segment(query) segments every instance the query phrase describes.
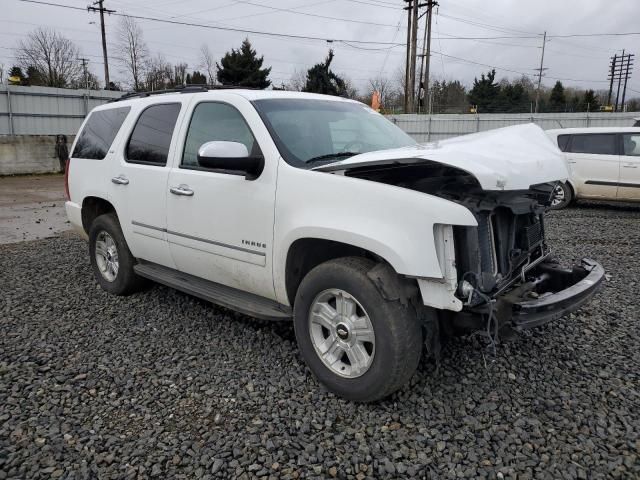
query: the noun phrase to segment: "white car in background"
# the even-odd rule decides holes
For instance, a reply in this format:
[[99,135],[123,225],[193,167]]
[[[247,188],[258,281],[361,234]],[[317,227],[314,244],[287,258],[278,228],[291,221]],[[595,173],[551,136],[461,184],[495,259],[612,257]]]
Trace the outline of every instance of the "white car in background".
[[631,202],[640,201],[640,127],[594,127],[592,128],[571,128],[547,130],[546,133],[564,154],[570,174],[567,181],[558,184],[552,207],[558,209],[566,207],[573,201],[579,199],[588,199]]

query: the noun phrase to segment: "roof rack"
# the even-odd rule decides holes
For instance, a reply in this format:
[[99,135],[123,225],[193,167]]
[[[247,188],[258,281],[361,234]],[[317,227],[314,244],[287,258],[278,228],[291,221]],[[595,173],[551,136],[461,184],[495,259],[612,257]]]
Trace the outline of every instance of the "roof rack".
[[253,90],[260,90],[260,89],[249,87],[233,85],[217,85],[195,84],[188,84],[169,89],[158,90],[154,91],[132,92],[128,92],[118,98],[110,100],[110,103],[129,99],[137,97],[143,98],[156,95],[171,93],[189,93],[206,92],[210,90],[244,89]]

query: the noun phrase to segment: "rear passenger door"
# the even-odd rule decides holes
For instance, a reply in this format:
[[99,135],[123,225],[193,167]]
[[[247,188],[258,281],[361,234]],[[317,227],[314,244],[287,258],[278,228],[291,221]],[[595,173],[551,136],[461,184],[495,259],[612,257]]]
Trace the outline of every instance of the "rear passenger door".
[[619,180],[620,160],[618,153],[616,133],[590,133],[588,134],[572,134],[567,147],[566,153],[568,165],[579,198],[610,199],[615,199]]
[[622,152],[620,170],[620,182],[618,188],[618,198],[621,200],[627,200],[640,201],[640,133],[621,133],[622,147]]
[[170,167],[167,161],[174,148],[172,140],[182,105],[180,101],[169,101],[139,107],[129,128],[130,133],[118,150],[111,174],[111,195],[129,248],[135,257],[173,268],[175,267],[170,253],[166,237],[166,196],[168,176]]

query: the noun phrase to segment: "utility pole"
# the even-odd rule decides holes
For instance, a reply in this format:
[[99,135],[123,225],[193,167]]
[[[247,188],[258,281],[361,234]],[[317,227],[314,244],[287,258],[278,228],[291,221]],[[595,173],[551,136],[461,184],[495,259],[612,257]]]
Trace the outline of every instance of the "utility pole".
[[411,42],[411,38],[412,12],[412,0],[405,0],[409,5],[403,9],[407,11],[407,34],[406,53],[405,76],[404,109],[404,113],[409,113],[410,108],[409,81],[410,74]]
[[613,85],[615,74],[615,70],[617,62],[617,54],[613,54],[615,55],[611,58],[610,75],[610,88],[609,88],[607,104],[609,106],[611,105],[611,101]]
[[85,84],[85,88],[88,90],[89,89],[88,78],[88,74],[87,67],[88,59],[84,58],[82,58],[78,59],[82,62],[83,72]]
[[535,113],[538,113],[539,105],[540,93],[541,85],[541,81],[543,70],[544,55],[546,42],[546,32],[545,30],[543,37],[542,51],[541,55],[541,59],[538,77],[538,81],[536,94],[535,105]]
[[407,60],[405,82],[405,113],[412,113],[415,109],[415,90],[417,51],[417,39],[418,21],[419,17],[418,12],[419,8],[428,4],[419,4],[419,0],[404,0],[408,5],[403,9],[408,11],[407,36]]
[[[101,31],[102,39],[103,55],[104,67],[105,85],[105,89],[109,89],[110,80],[109,79],[109,72],[108,61],[107,48],[105,28],[104,17],[105,12],[109,14],[115,13],[115,10],[106,9],[103,4],[104,4],[104,0],[96,0],[93,5],[87,6],[87,10],[91,12],[96,12],[97,10],[100,14]],[[99,5],[99,7],[95,7],[95,5]]]
[[[427,0],[427,9],[425,23],[425,28],[422,51],[423,51],[420,69],[418,95],[419,106],[423,106],[425,101],[429,98],[430,55],[431,35],[432,11],[433,7],[439,4],[434,0]],[[426,45],[426,53],[425,50],[425,43]]]
[[614,111],[617,112],[618,110],[618,106],[620,90],[622,78],[622,72],[624,63],[625,55],[625,51],[623,48],[621,57],[620,68],[618,78],[618,83],[617,90],[615,107]]
[[625,74],[625,78],[623,91],[622,102],[622,107],[624,111],[624,109],[626,94],[627,83],[630,76],[630,69],[632,66],[632,58],[636,55],[632,54],[628,54],[627,57],[627,61]]

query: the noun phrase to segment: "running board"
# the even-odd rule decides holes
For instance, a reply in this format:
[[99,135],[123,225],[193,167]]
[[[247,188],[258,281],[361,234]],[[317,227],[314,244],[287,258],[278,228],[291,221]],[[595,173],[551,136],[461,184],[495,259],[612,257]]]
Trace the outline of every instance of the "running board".
[[286,320],[292,317],[291,308],[278,303],[272,300],[213,282],[163,266],[147,262],[141,262],[134,266],[135,273],[142,277],[147,278],[156,282],[213,303],[250,316],[268,320]]

